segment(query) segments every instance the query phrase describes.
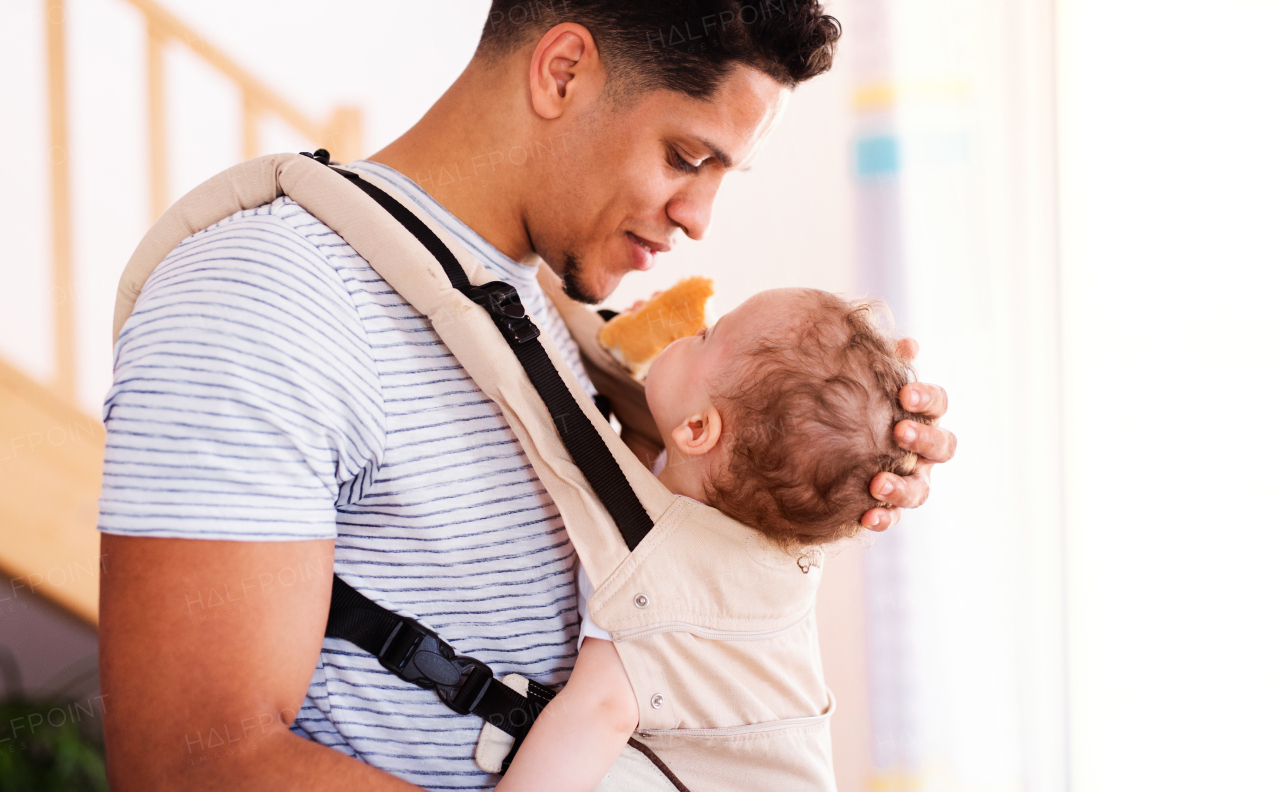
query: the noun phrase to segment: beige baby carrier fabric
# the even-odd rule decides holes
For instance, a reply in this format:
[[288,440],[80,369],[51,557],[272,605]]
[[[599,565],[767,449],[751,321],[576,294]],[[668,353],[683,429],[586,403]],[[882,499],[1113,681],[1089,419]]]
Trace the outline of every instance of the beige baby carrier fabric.
[[[545,405],[488,313],[453,287],[432,254],[378,204],[333,169],[299,154],[260,157],[221,173],[189,193],[165,213],[139,245],[122,276],[113,322],[117,339],[146,280],[168,253],[187,237],[235,213],[287,195],[343,237],[398,292],[426,317],[478,386],[498,405],[559,510],[595,593],[588,604],[594,621],[611,635],[635,692],[641,717],[633,740],[597,790],[730,790],[767,792],[834,789],[829,724],[834,702],[823,681],[813,609],[821,571],[770,545],[755,531],[694,500],[672,495],[623,443],[584,392],[545,333],[537,339],[616,460],[655,526],[634,551],[629,551],[611,517],[563,445]],[[602,320],[589,308],[566,298],[558,280],[544,265],[540,281],[575,337],[592,380],[611,400],[628,433],[661,446],[640,386],[600,349],[594,338]],[[474,285],[494,278],[431,218],[407,206],[450,247]],[[394,195],[393,187],[362,173],[361,178]]]

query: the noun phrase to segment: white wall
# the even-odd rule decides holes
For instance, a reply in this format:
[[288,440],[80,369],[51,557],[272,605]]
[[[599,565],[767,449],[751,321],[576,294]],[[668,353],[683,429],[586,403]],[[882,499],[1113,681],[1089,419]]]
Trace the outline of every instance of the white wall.
[[1061,5],[1063,232],[1067,379],[1071,684],[1073,774],[1078,790],[1274,789],[1276,745],[1280,745],[1280,574],[1280,491],[1276,453],[1280,431],[1271,411],[1277,401],[1280,281],[1280,3],[1266,0],[1190,0],[1176,3],[1082,0]]
[[0,238],[4,238],[0,262],[6,287],[0,290],[0,356],[44,380],[53,378],[52,322],[54,299],[51,268],[52,244],[49,228],[49,184],[50,156],[45,93],[42,2],[23,0],[19,6],[6,6],[0,32],[0,111],[0,201]]
[[858,231],[901,239],[859,246],[859,269],[889,262],[899,271],[878,281],[903,296],[895,305],[907,331],[922,341],[924,374],[951,390],[948,424],[961,438],[957,459],[937,472],[932,500],[867,552],[874,787],[886,790],[1143,790],[1253,789],[1274,786],[1273,749],[1280,740],[1280,643],[1275,628],[1280,598],[1276,424],[1267,411],[1279,386],[1280,200],[1279,4],[1270,0],[1171,3],[1016,0],[859,0],[863,23],[850,43],[890,50],[884,79],[890,98],[859,116],[859,134],[893,135],[901,150],[901,168],[858,186],[859,215],[880,219]]
[[[859,170],[859,272],[869,271],[892,303],[903,329],[923,344],[919,368],[924,379],[946,386],[951,400],[945,423],[959,438],[957,457],[933,473],[933,491],[926,507],[910,514],[866,552],[874,788],[887,791],[1067,790],[1059,402],[1057,287],[1054,190],[1052,19],[1048,3],[1017,0],[858,0],[861,11],[850,45],[870,52],[860,76],[859,138],[873,153]],[[899,152],[877,162],[873,147]]]

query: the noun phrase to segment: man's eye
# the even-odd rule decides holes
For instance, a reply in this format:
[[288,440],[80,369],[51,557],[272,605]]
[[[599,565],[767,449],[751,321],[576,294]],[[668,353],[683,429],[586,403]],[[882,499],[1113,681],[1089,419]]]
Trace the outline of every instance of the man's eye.
[[695,165],[689,162],[673,148],[669,148],[669,163],[676,169],[689,174],[696,174],[699,170],[699,165]]

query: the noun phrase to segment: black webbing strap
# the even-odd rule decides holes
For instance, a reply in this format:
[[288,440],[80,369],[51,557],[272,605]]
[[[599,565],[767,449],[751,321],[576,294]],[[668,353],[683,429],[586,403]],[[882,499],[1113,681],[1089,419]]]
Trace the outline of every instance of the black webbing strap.
[[570,454],[614,520],[628,548],[633,551],[653,527],[653,523],[607,446],[570,392],[541,344],[537,343],[538,329],[525,314],[515,289],[504,282],[494,281],[478,287],[471,285],[458,260],[433,231],[411,212],[388,194],[351,172],[334,168],[382,206],[426,247],[440,264],[454,286],[475,302],[486,308],[508,342],[552,416],[559,434]]
[[457,713],[477,715],[516,738],[517,748],[538,715],[556,693],[531,679],[527,698],[493,678],[492,670],[485,663],[470,657],[457,655],[453,648],[433,631],[410,618],[397,615],[369,599],[335,575],[325,635],[350,641],[376,657],[385,668],[406,681],[437,692],[443,702]]
[[[629,549],[634,550],[654,525],[605,443],[573,397],[538,339],[539,329],[526,314],[515,288],[499,280],[474,287],[456,258],[435,233],[398,201],[352,172],[334,168],[384,208],[420,242],[442,266],[453,287],[486,309],[517,357],[550,412],[562,441],[616,524]],[[437,692],[443,702],[456,712],[477,715],[516,738],[503,766],[507,767],[537,716],[556,694],[550,689],[530,679],[527,698],[494,679],[492,669],[480,660],[458,655],[439,635],[409,617],[402,617],[367,598],[335,575],[325,636],[348,640],[376,657],[387,670],[406,681]],[[328,166],[328,153],[321,150],[308,155]]]

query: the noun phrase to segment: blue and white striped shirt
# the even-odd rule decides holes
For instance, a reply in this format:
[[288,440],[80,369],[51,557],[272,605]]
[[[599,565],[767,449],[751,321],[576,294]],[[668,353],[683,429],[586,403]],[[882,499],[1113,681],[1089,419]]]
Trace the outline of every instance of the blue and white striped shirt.
[[[563,684],[574,662],[578,629],[573,550],[559,514],[497,406],[478,389],[420,313],[407,303],[339,236],[287,197],[240,213],[188,238],[167,257],[147,282],[115,349],[115,379],[104,406],[108,433],[99,530],[122,535],[256,541],[335,538],[335,572],[373,599],[434,628],[458,650],[488,662],[499,676],[514,671],[554,687]],[[487,790],[498,780],[477,768],[472,757],[481,721],[449,711],[436,696],[385,673],[376,659],[344,641],[327,638],[294,730],[430,790]],[[348,167],[381,179],[437,220],[493,274],[517,287],[525,306],[561,350],[584,387],[593,392],[564,323],[539,290],[533,269],[513,262],[452,216],[417,185],[385,166],[362,161]]]

